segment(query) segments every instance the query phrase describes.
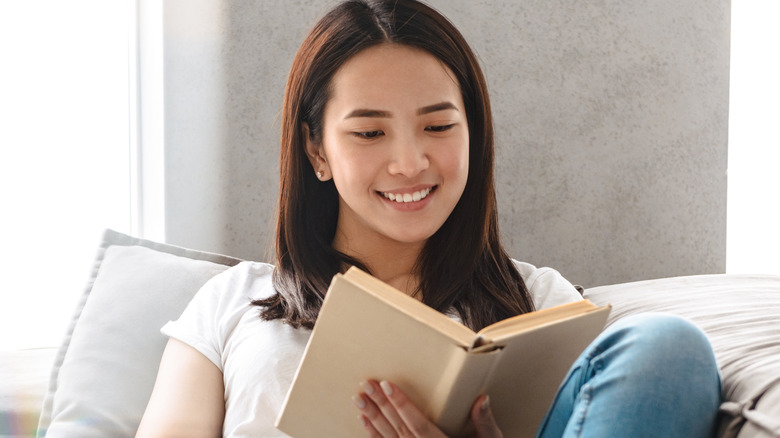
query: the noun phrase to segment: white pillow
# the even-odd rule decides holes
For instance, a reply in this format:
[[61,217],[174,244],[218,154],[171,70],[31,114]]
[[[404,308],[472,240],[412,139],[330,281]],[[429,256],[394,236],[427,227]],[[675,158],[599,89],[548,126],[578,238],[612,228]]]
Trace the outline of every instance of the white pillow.
[[168,339],[158,331],[167,321],[176,319],[200,287],[213,276],[238,263],[238,259],[148,241],[107,230],[99,251],[92,277],[78,306],[69,330],[55,361],[39,424],[38,437],[133,437],[150,396],[163,350]]

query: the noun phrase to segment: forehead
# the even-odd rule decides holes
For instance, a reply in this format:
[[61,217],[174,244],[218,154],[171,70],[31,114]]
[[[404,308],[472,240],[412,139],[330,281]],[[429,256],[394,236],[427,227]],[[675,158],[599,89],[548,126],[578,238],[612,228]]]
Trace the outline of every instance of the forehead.
[[424,106],[451,100],[461,111],[463,106],[460,88],[451,70],[437,58],[424,50],[403,45],[388,43],[366,49],[358,53],[341,66],[334,76],[331,85],[331,98],[327,106],[339,110],[341,106],[373,108],[377,106],[384,106],[376,109],[400,110],[411,109],[415,110]]

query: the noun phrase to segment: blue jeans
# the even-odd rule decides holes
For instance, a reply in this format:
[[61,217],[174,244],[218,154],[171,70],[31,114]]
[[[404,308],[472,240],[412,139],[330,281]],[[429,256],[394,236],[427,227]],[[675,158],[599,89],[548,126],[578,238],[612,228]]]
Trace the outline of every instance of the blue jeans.
[[537,438],[566,437],[648,437],[683,438],[712,437],[715,429],[717,409],[720,403],[721,389],[719,373],[710,344],[699,328],[682,318],[669,315],[648,313],[621,319],[601,333],[573,364],[537,433]]

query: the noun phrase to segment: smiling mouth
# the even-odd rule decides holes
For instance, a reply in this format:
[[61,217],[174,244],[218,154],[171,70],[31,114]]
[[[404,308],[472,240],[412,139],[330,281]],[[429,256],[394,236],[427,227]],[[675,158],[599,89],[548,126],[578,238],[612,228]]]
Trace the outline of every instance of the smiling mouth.
[[396,194],[385,192],[378,192],[383,196],[391,201],[399,203],[406,203],[417,202],[427,197],[436,186],[417,191],[412,193]]

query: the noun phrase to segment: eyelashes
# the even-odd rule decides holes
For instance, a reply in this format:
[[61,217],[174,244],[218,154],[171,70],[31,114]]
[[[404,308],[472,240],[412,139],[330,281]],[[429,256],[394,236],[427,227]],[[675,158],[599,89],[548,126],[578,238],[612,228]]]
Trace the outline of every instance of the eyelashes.
[[383,135],[384,135],[383,131],[377,130],[373,131],[353,132],[352,133],[353,135],[359,138],[366,139],[375,139]]
[[455,126],[454,122],[453,124],[437,125],[429,126],[425,128],[426,131],[433,132],[444,132],[449,130]]
[[[359,138],[369,140],[376,139],[386,134],[380,130],[374,130],[372,131],[358,131],[352,132],[352,135]],[[425,129],[426,132],[439,133],[445,132],[453,128],[455,125],[453,122],[452,124],[438,125],[427,126]]]

